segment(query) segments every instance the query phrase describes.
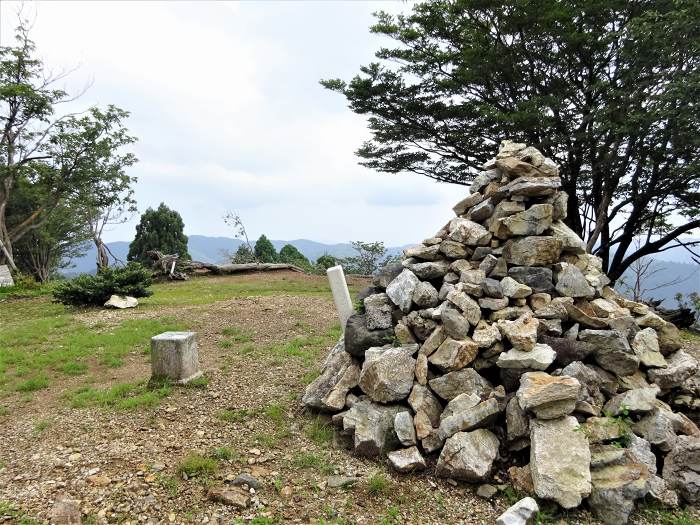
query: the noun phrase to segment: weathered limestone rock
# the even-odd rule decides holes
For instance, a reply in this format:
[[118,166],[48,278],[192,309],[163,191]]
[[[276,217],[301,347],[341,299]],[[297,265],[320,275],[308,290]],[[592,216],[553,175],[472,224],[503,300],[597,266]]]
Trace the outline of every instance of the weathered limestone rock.
[[385,349],[378,357],[371,360],[366,359],[361,369],[359,384],[363,391],[374,401],[386,403],[403,399],[407,397],[412,388],[416,361],[403,347]]
[[497,279],[487,278],[481,282],[482,289],[485,295],[492,298],[503,298],[503,291],[500,283]]
[[520,283],[530,287],[533,293],[551,292],[554,288],[552,270],[548,268],[523,266],[509,268],[508,272],[508,276]]
[[104,306],[108,308],[122,309],[135,308],[139,304],[137,299],[129,296],[111,295],[108,301],[104,302]]
[[419,278],[425,280],[430,280],[445,276],[449,271],[449,262],[445,260],[439,260],[441,261],[409,263],[406,260],[403,264]]
[[519,266],[544,266],[553,264],[559,260],[562,248],[562,240],[549,236],[532,236],[515,240],[511,239],[504,245],[503,256],[508,264]]
[[440,245],[440,252],[446,256],[453,259],[463,259],[467,257],[471,253],[464,244],[449,239],[445,239]]
[[504,320],[497,323],[497,326],[502,333],[511,343],[515,349],[525,351],[531,351],[537,342],[537,332],[539,321],[535,318],[528,314],[526,314],[513,321]]
[[634,461],[633,457],[625,450],[622,458],[607,464],[602,464],[591,470],[592,489],[587,503],[596,517],[608,525],[625,525],[633,509],[635,500],[642,498],[648,493],[650,475],[648,469],[642,464]]
[[436,472],[438,476],[471,482],[486,481],[491,471],[493,463],[498,454],[499,442],[497,437],[487,429],[478,429],[471,432],[460,432],[447,439],[441,452],[437,463]]
[[365,298],[363,302],[365,307],[366,319],[366,325],[368,330],[374,330],[381,329],[383,330],[392,328],[392,304],[387,294],[382,293],[371,295]]
[[[500,158],[497,155],[496,166],[510,178],[516,178],[519,176],[539,177],[544,175],[538,169],[529,162],[525,162],[514,157],[512,151],[505,151],[499,154],[504,156]],[[540,153],[538,159],[538,161],[542,155]]]
[[486,310],[499,311],[508,306],[508,298],[498,298],[486,297],[479,299],[478,303],[481,308]]
[[428,282],[421,282],[414,288],[413,301],[419,308],[429,308],[434,307],[439,303],[438,292],[433,285]]
[[379,270],[373,279],[373,284],[374,286],[385,290],[389,285],[404,269],[400,262],[388,264],[379,269]]
[[481,225],[471,220],[460,218],[455,218],[450,222],[449,229],[449,236],[451,240],[470,246],[484,246],[488,244],[491,238],[491,233]]
[[435,366],[444,372],[448,372],[461,369],[474,360],[478,353],[478,347],[476,343],[470,339],[458,340],[448,337],[433,354],[429,357],[428,361]]
[[494,210],[494,205],[491,199],[486,199],[471,209],[468,214],[468,219],[480,223],[492,215]]
[[553,362],[556,356],[555,352],[548,345],[542,344],[536,344],[531,351],[526,351],[518,350],[514,348],[506,352],[500,353],[496,364],[499,368],[506,369],[523,369],[546,370]]
[[214,486],[208,490],[207,495],[208,499],[212,501],[235,507],[239,509],[245,509],[251,504],[251,496],[249,492],[241,487],[235,486]]
[[656,398],[659,392],[658,386],[647,388],[631,389],[623,393],[615,395],[605,404],[604,411],[613,416],[621,415],[625,409],[631,413],[645,413],[654,409]]
[[449,401],[445,408],[440,416],[441,423],[446,418],[474,407],[481,402],[481,398],[477,395],[473,393],[463,393]]
[[631,344],[632,348],[639,359],[641,364],[647,367],[660,368],[667,368],[667,363],[660,351],[657,334],[655,330],[651,328],[646,328],[637,332]]
[[54,525],[81,525],[82,521],[80,506],[80,500],[76,500],[64,498],[57,500],[52,507],[50,515],[50,522]]
[[411,330],[414,336],[419,340],[423,341],[427,339],[437,327],[437,323],[433,321],[430,315],[422,315],[426,311],[413,311],[403,318],[407,325]]
[[412,446],[412,447],[395,451],[388,453],[387,458],[390,464],[396,471],[404,473],[422,470],[426,469],[426,463],[416,446]]
[[469,322],[465,316],[458,310],[456,308],[446,307],[441,311],[441,319],[444,333],[451,338],[460,340],[467,338],[469,332],[470,326]]
[[379,455],[381,451],[392,445],[394,419],[397,413],[406,410],[399,406],[388,406],[375,403],[365,397],[356,402],[345,414],[343,418],[343,430],[353,432],[354,446],[355,453],[361,456],[372,457]]
[[557,177],[529,177],[523,176],[512,181],[503,189],[511,196],[520,196],[533,197],[551,195],[561,187],[561,180]]
[[491,226],[491,230],[499,239],[506,239],[510,237],[517,236],[539,235],[546,231],[552,224],[552,215],[553,209],[551,204],[534,204],[524,211],[509,216],[504,218],[497,219]]
[[517,502],[506,510],[506,511],[497,518],[496,525],[528,525],[533,523],[539,511],[539,508],[536,501],[530,497],[525,497]]
[[578,423],[574,417],[567,416],[562,418],[542,421],[536,419],[531,421],[530,447],[530,466],[535,492],[539,498],[554,500],[564,508],[574,508],[581,504],[582,498],[587,497],[591,492],[590,453],[587,440],[582,432],[577,431]]
[[413,294],[420,281],[413,272],[408,269],[404,269],[386,288],[386,293],[393,303],[397,306],[405,313],[409,312],[413,301]]
[[358,357],[362,357],[368,348],[381,346],[393,339],[394,332],[391,328],[382,330],[369,330],[367,327],[367,314],[352,314],[347,321],[345,331],[345,350],[352,355]]
[[585,253],[586,249],[584,241],[572,230],[563,222],[561,220],[557,220],[550,225],[550,232],[552,236],[562,241],[562,249],[564,252],[577,253]]
[[575,266],[570,264],[562,263],[563,267],[561,271],[556,274],[556,284],[555,288],[558,293],[563,296],[576,298],[581,297],[593,297],[595,293],[594,288],[589,284],[581,271]]
[[489,325],[487,322],[482,320],[476,327],[473,333],[472,338],[479,348],[488,348],[494,345],[496,342],[501,341],[501,333],[497,326],[494,324]]
[[492,392],[493,388],[490,382],[483,377],[475,370],[471,368],[467,368],[457,371],[451,372],[433,379],[429,381],[430,388],[439,396],[443,399],[448,401],[453,399],[463,393],[471,393],[475,394],[481,398],[485,398]]
[[439,434],[442,439],[446,439],[461,431],[467,431],[482,427],[488,426],[493,423],[498,415],[501,411],[495,398],[490,398],[481,403],[441,419],[439,427]]
[[611,330],[583,330],[579,332],[579,340],[583,341],[592,345],[594,349],[594,357],[596,361],[601,367],[614,373],[620,376],[630,375],[638,369],[639,363],[639,359],[631,348],[625,337],[619,332]]
[[694,374],[698,369],[698,362],[690,355],[682,350],[679,350],[669,356],[667,360],[667,367],[650,370],[648,374],[650,381],[657,385],[663,390],[668,390],[679,386]]
[[307,406],[320,410],[338,411],[344,409],[347,393],[358,384],[360,373],[360,368],[357,362],[345,350],[344,340],[342,338],[331,351],[325,361],[321,373],[312,383],[308,385],[302,398],[302,402]]
[[554,376],[541,372],[529,372],[521,375],[521,385],[516,394],[520,407],[524,410],[533,412],[538,419],[553,419],[570,414],[574,410],[581,386],[575,378],[567,376]]
[[510,298],[515,299],[528,297],[532,294],[532,290],[529,286],[520,283],[511,277],[507,276],[501,280],[501,288],[504,296]]
[[513,441],[524,438],[529,438],[529,419],[525,411],[521,407],[517,397],[512,397],[508,402],[506,406],[506,419],[507,437],[508,441]]
[[611,417],[589,417],[581,426],[590,444],[603,443],[619,439],[626,435],[628,429],[618,419]]
[[[425,416],[429,427],[439,427],[440,417],[442,411],[442,407],[436,396],[426,387],[419,385],[414,385],[408,400],[409,404],[416,414],[417,417],[422,414]],[[416,425],[416,432],[420,440],[425,437],[419,430],[418,425]]]
[[566,304],[567,313],[570,319],[586,327],[598,329],[608,328],[609,324],[608,320],[597,318],[593,316],[594,313],[591,307],[588,313],[585,308],[585,304],[579,301],[578,303],[572,304]]
[[457,291],[456,290],[449,293],[446,300],[453,304],[463,312],[465,317],[471,325],[476,325],[481,318],[481,309],[478,303],[470,297],[466,293]]
[[662,476],[670,488],[676,491],[686,501],[692,504],[700,502],[700,437],[680,436],[669,454],[665,458]]
[[479,193],[473,193],[466,197],[457,203],[453,208],[455,215],[459,216],[464,214],[468,210],[474,206],[480,203],[485,197]]
[[426,338],[423,344],[420,349],[419,353],[429,357],[442,343],[446,339],[447,335],[443,325],[440,326],[436,327],[434,331]]
[[428,376],[428,360],[426,355],[420,352],[416,358],[415,377],[417,382],[424,386],[427,384]]
[[394,419],[394,430],[401,445],[408,447],[416,445],[416,435],[412,417],[409,411],[403,411],[397,413]]
[[199,369],[197,339],[195,332],[166,332],[151,338],[151,368],[152,372],[151,381],[166,379],[172,383],[185,384],[201,376],[202,372]]

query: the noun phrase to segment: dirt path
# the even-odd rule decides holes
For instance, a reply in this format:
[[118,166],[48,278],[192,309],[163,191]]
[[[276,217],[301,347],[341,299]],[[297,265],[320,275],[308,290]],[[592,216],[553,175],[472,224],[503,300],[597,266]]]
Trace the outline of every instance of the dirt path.
[[[301,414],[298,401],[314,369],[333,339],[333,328],[337,323],[332,301],[328,296],[271,295],[228,299],[209,304],[184,306],[175,304],[124,312],[89,311],[79,316],[82,323],[117,324],[125,318],[141,316],[173,317],[186,323],[198,332],[200,361],[209,384],[200,388],[177,388],[156,407],[133,410],[70,407],[63,396],[85,379],[70,378],[36,394],[31,404],[9,399],[10,411],[0,419],[2,433],[0,489],[0,523],[45,523],[56,498],[78,498],[87,523],[242,523],[383,524],[491,524],[509,504],[508,493],[489,501],[476,497],[472,486],[433,480],[428,474],[401,476],[392,473],[380,462],[353,457],[344,447],[343,440],[312,414]],[[242,511],[207,499],[207,487],[228,482],[242,472],[249,472],[262,483],[249,508]],[[105,370],[101,387],[149,378],[148,356],[134,351],[120,368]],[[197,451],[205,457],[214,451],[220,457],[216,471],[184,479],[177,470],[184,457]],[[355,485],[346,489],[326,486],[332,474],[357,478]],[[586,512],[577,512],[551,521],[562,523],[594,523]],[[646,523],[640,516],[635,523]]]

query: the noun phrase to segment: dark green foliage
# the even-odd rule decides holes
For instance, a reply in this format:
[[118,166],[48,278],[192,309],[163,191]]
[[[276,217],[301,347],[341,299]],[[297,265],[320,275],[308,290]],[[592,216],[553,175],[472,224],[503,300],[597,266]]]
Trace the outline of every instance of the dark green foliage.
[[235,264],[240,264],[257,262],[254,253],[252,252],[247,244],[241,244],[238,248],[234,255],[231,258],[231,262]]
[[281,262],[295,265],[301,268],[307,269],[311,267],[311,265],[309,261],[297,248],[290,244],[286,244],[286,245],[282,247],[279,253],[279,261]]
[[358,254],[353,257],[348,257],[339,261],[343,266],[346,272],[351,274],[371,275],[380,268],[394,261],[395,257],[387,256],[387,250],[382,242],[373,242],[351,241],[351,244]]
[[124,267],[108,267],[102,270],[95,275],[83,274],[71,280],[60,284],[53,292],[54,300],[63,304],[77,306],[102,305],[113,295],[122,295],[136,297],[149,297],[152,293],[148,288],[152,283],[152,276],[150,271],[137,263],[133,262]]
[[[495,155],[498,143],[506,137],[533,145],[560,164],[564,190],[569,194],[567,223],[586,240],[589,249],[603,258],[605,268],[615,281],[633,261],[660,250],[700,226],[700,106],[696,103],[700,95],[700,3],[695,0],[628,1],[624,0],[508,0],[500,3],[477,0],[437,0],[413,4],[411,13],[395,16],[380,11],[371,32],[393,39],[394,43],[375,52],[377,58],[348,83],[340,79],[322,80],[324,86],[345,95],[353,112],[366,116],[373,137],[356,151],[363,165],[388,173],[413,172],[441,181],[467,185],[482,163]],[[633,245],[637,237],[645,238],[640,247]]]
[[316,267],[321,270],[324,271],[338,264],[338,259],[330,254],[325,254],[321,256],[316,260]]
[[257,261],[263,263],[273,263],[278,262],[279,256],[274,247],[267,237],[263,233],[255,244],[254,251]]
[[184,233],[184,223],[179,213],[169,208],[162,202],[157,209],[148,208],[142,215],[139,223],[136,228],[136,236],[130,245],[128,255],[128,261],[137,261],[147,265],[150,259],[147,254],[148,251],[157,250],[165,254],[178,254],[181,259],[190,260],[190,256],[187,247],[187,238]]

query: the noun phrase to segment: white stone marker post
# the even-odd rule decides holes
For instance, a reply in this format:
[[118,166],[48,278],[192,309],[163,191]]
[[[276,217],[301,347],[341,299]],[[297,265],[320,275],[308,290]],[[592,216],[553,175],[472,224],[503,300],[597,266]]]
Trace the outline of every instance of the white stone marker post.
[[348,319],[355,312],[346,281],[342,266],[338,265],[327,269],[327,273],[342,330],[345,331],[345,326]]
[[166,332],[151,338],[151,346],[152,382],[165,379],[178,384],[185,384],[201,376],[203,374],[199,369],[196,332]]

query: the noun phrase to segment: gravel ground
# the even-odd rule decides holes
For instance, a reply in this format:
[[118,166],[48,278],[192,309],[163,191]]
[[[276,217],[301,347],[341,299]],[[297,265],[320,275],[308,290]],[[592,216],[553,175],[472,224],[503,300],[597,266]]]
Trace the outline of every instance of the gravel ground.
[[[322,361],[323,351],[312,360],[295,357],[284,359],[266,348],[299,337],[325,337],[337,322],[332,301],[329,297],[288,295],[240,298],[199,306],[173,306],[122,312],[93,311],[80,314],[83,323],[116,323],[131,316],[167,316],[187,321],[198,331],[200,362],[209,384],[200,388],[176,388],[157,407],[126,411],[100,408],[72,409],[62,395],[81,381],[70,378],[36,394],[30,404],[17,399],[2,400],[9,409],[1,418],[0,523],[47,523],[55,501],[64,497],[79,500],[84,523],[215,523],[264,523],[449,524],[491,524],[509,506],[507,493],[488,501],[475,496],[473,486],[432,479],[429,472],[405,476],[393,474],[382,462],[353,457],[341,437],[328,432],[312,414],[304,413],[298,405],[309,370]],[[241,509],[208,500],[207,489],[228,483],[242,472],[250,473],[262,483],[247,509]],[[196,451],[204,455],[221,446],[228,451],[215,473],[183,479],[176,469],[185,456]],[[148,357],[135,351],[121,368],[105,371],[100,386],[149,378]],[[251,339],[221,349],[223,327],[240,327]],[[597,523],[584,511],[547,518],[550,523]],[[327,483],[332,475],[356,477],[356,484],[347,488],[330,488]],[[219,416],[224,409],[237,415],[224,422]],[[633,523],[649,523],[637,514]]]

